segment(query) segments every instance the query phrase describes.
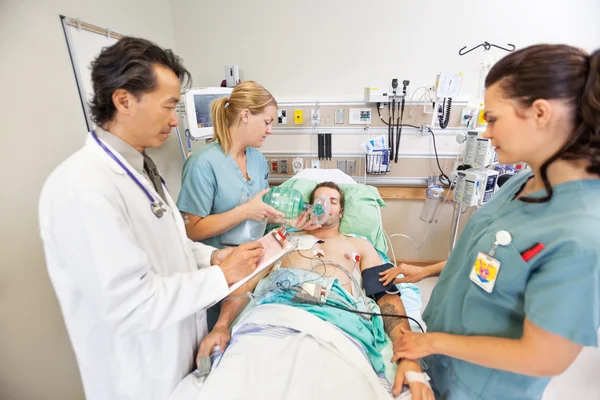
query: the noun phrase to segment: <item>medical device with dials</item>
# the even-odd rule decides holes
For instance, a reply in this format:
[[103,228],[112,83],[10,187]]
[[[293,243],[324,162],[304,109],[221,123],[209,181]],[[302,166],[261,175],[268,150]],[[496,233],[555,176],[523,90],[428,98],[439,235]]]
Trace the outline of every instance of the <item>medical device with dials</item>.
[[463,73],[440,73],[437,77],[435,86],[436,100],[434,108],[435,110],[437,107],[437,116],[434,112],[431,124],[433,126],[438,121],[440,129],[445,129],[449,123],[452,104],[452,99],[459,96]]

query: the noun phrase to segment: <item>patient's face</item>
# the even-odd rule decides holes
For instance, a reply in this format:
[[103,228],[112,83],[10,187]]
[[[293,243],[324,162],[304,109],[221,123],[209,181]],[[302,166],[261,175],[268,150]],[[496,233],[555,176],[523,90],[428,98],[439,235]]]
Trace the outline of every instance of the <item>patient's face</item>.
[[338,226],[342,217],[342,212],[340,202],[340,193],[336,189],[325,187],[320,187],[315,193],[315,198],[321,195],[329,196],[330,202],[330,208],[329,217],[327,221],[323,224],[323,227],[327,227]]

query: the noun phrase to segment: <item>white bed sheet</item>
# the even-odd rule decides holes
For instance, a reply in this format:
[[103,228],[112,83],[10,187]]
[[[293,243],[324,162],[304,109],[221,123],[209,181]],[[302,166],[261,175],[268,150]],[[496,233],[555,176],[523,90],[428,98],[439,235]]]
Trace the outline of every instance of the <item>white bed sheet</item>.
[[[286,399],[293,400],[316,399],[346,400],[350,398],[363,400],[380,399],[392,400],[387,382],[375,373],[366,357],[359,347],[340,330],[331,324],[305,311],[284,305],[269,304],[256,307],[235,325],[232,336],[249,324],[269,325],[290,328],[300,332],[294,335],[277,337],[273,335],[243,335],[226,350],[220,362],[216,362],[211,373],[205,381],[190,374],[180,384],[169,400],[192,400],[215,399],[223,400],[244,399]],[[395,399],[407,400],[411,398],[410,391],[405,391]]]

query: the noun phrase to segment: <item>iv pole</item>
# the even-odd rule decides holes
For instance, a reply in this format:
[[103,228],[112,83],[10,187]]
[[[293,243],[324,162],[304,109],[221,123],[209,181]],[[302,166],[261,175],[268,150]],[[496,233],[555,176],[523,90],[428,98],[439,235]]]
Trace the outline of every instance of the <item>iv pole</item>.
[[463,202],[459,203],[458,211],[454,221],[454,228],[451,234],[451,244],[450,248],[449,253],[452,252],[456,244],[458,233],[462,212],[463,204],[461,203]]

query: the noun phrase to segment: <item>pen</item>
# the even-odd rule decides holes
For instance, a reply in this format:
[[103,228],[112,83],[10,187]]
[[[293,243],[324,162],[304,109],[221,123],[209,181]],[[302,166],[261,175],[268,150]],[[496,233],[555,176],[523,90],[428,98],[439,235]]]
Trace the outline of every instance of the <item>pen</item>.
[[523,260],[527,262],[537,255],[544,249],[545,245],[542,243],[537,243],[532,247],[521,254]]

